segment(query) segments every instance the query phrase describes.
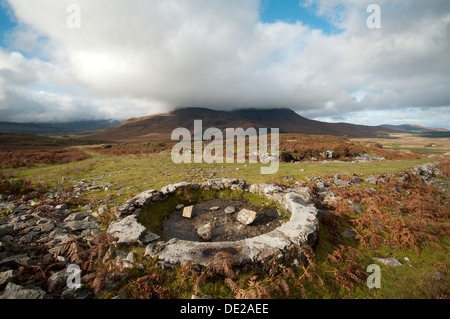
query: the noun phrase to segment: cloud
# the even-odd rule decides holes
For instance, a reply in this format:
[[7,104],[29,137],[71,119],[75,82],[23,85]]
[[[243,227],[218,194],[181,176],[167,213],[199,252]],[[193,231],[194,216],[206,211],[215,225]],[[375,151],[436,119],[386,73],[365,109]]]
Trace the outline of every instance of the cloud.
[[[78,0],[81,10],[81,29],[70,29],[65,25],[69,14],[65,11],[72,0],[8,0],[20,25],[9,38],[17,50],[33,52],[38,58],[15,57],[19,60],[9,64],[17,53],[0,51],[0,107],[2,118],[15,119],[18,115],[9,108],[36,110],[26,117],[42,118],[106,116],[116,118],[151,114],[181,106],[203,106],[221,109],[245,107],[289,107],[308,117],[336,119],[347,118],[367,120],[362,113],[377,111],[389,113],[400,110],[429,109],[431,114],[439,113],[438,109],[450,110],[450,61],[447,56],[450,48],[450,4],[447,0],[394,2],[386,0],[377,1],[382,10],[382,29],[368,29],[366,25],[368,1],[309,0],[301,2],[342,31],[336,34],[327,34],[300,23],[262,23],[259,18],[260,1],[184,0],[137,0],[130,2],[115,0]],[[54,84],[57,88],[39,95],[36,85]],[[410,111],[412,117],[423,113]],[[9,105],[12,97],[17,100]],[[435,122],[443,125],[438,117]]]

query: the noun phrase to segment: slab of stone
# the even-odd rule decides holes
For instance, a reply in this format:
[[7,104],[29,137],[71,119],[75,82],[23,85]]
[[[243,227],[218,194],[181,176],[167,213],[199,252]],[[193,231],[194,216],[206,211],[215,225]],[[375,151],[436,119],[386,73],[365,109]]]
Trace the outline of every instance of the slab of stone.
[[189,207],[184,207],[182,216],[185,218],[189,218],[189,219],[193,217],[193,207],[195,206],[187,206]]
[[220,209],[220,207],[218,206],[214,206],[210,208],[210,211],[216,211]]

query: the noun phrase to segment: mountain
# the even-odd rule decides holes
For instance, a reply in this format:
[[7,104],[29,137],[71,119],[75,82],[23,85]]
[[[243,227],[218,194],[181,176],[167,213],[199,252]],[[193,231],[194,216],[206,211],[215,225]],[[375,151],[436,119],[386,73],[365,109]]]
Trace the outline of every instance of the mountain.
[[425,127],[418,125],[409,124],[397,125],[390,125],[384,124],[386,125],[382,125],[379,127],[386,128],[400,131],[411,132],[450,132],[446,129],[442,128],[435,128]]
[[182,108],[169,113],[130,119],[115,127],[81,137],[85,139],[96,139],[123,142],[141,142],[170,141],[172,131],[179,127],[188,128],[193,134],[194,120],[203,120],[203,129],[214,127],[221,129],[230,128],[279,128],[281,133],[294,133],[318,135],[329,135],[355,137],[372,137],[396,131],[386,128],[340,123],[327,123],[306,119],[290,109],[244,109],[232,111],[218,111],[205,108]]
[[102,130],[114,127],[121,123],[120,121],[110,120],[88,120],[86,121],[79,121],[59,123],[24,123],[4,122],[0,122],[0,133],[15,133],[38,134],[42,135],[68,133],[76,133]]

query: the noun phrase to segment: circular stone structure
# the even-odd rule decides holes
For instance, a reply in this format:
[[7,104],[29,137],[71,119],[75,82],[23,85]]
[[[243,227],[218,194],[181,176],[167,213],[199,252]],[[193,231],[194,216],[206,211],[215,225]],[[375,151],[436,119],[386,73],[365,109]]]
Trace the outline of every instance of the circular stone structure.
[[[236,241],[212,242],[202,242],[182,240],[174,238],[166,242],[162,241],[153,244],[141,239],[140,244],[148,244],[145,255],[150,258],[156,258],[162,267],[167,268],[177,267],[188,261],[196,266],[205,267],[216,253],[225,252],[234,256],[237,261],[236,266],[264,270],[270,269],[274,263],[280,264],[299,265],[303,262],[304,257],[298,247],[305,245],[313,246],[317,243],[319,229],[318,212],[311,200],[313,194],[309,188],[303,187],[286,189],[270,184],[259,184],[247,185],[245,181],[234,179],[214,179],[200,183],[189,183],[185,182],[164,186],[161,191],[151,190],[143,192],[119,207],[118,211],[122,220],[128,218],[132,215],[137,217],[143,208],[146,208],[158,202],[166,200],[180,189],[203,190],[222,190],[227,189],[234,191],[248,192],[260,195],[280,204],[283,209],[291,216],[289,220],[272,231],[258,236]],[[121,237],[120,230],[110,226],[114,231],[113,238]],[[152,238],[146,231],[141,233],[143,238]],[[143,227],[139,223],[139,230]],[[136,217],[133,222],[137,224]]]

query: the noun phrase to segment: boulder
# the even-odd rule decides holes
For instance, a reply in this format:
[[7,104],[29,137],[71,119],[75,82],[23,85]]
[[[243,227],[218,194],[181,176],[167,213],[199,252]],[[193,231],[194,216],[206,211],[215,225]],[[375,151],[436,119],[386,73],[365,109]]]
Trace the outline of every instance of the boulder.
[[253,223],[256,218],[257,214],[255,211],[247,210],[248,209],[243,209],[238,213],[237,217],[236,217],[239,222],[245,225],[249,225]]
[[113,238],[113,242],[117,244],[132,245],[136,244],[141,245],[157,239],[160,237],[148,231],[143,225],[139,223],[135,215],[131,215],[119,221],[111,223],[107,230],[108,235]]

